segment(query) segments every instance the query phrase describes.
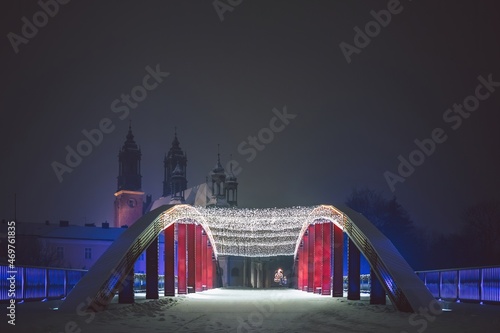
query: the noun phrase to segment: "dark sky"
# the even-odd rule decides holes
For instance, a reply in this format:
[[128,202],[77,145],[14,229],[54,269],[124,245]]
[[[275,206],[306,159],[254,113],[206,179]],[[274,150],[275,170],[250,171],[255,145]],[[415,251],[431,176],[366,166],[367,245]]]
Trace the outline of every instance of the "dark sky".
[[[220,19],[211,1],[71,1],[60,8],[16,53],[8,37],[10,32],[22,36],[23,16],[31,22],[41,8],[36,1],[13,1],[2,5],[0,25],[4,37],[1,46],[1,138],[2,144],[0,218],[12,219],[14,192],[18,200],[18,219],[22,221],[68,220],[73,223],[112,221],[114,194],[118,169],[117,152],[124,141],[130,118],[137,143],[142,147],[143,190],[155,198],[161,196],[163,175],[162,157],[169,148],[177,125],[181,147],[188,152],[188,186],[202,183],[215,164],[218,142],[224,163],[232,153],[243,169],[239,176],[239,205],[245,207],[275,207],[343,202],[354,187],[371,187],[389,197],[395,195],[418,225],[441,233],[457,229],[462,209],[481,200],[499,199],[500,87],[479,103],[479,107],[455,129],[442,118],[446,111],[475,93],[479,75],[500,82],[499,6],[496,1],[475,2],[403,0],[385,26],[347,62],[338,44],[343,42],[354,45],[355,26],[362,28],[374,19],[370,12],[388,9],[388,1],[243,1]],[[384,171],[397,172],[399,155],[406,157],[416,148],[414,140],[428,139],[435,128],[442,128],[447,137],[403,183],[397,183],[393,194],[384,177]],[[97,128],[104,117],[110,119],[114,128],[60,183],[50,163],[65,163],[66,145],[75,148],[84,137],[81,131]],[[142,83],[147,67],[171,73],[122,120],[111,108],[112,102]],[[238,153],[238,146],[270,125],[274,107],[281,112],[285,108],[296,117],[248,163],[249,154]]]

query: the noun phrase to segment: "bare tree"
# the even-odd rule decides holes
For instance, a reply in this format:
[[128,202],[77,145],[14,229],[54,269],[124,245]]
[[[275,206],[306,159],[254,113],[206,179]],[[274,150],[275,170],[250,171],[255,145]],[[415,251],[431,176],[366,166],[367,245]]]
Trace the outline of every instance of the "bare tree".
[[424,246],[422,238],[417,234],[408,212],[398,203],[396,198],[386,199],[380,192],[367,188],[361,189],[354,189],[346,201],[346,205],[362,214],[378,228],[383,233],[387,236],[406,259],[415,267],[420,263],[419,257],[423,256]]
[[469,258],[471,261],[482,264],[500,264],[500,201],[484,201],[466,209],[463,214],[463,219],[465,223],[462,235],[464,241],[462,245],[473,258]]

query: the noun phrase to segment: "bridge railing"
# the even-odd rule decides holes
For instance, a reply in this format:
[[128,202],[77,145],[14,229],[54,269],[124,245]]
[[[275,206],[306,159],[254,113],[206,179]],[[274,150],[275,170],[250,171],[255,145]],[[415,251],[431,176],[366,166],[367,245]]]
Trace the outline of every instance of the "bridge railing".
[[[365,293],[369,293],[371,289],[371,281],[370,274],[361,274],[360,277],[360,292]],[[344,292],[347,292],[348,288],[348,276],[343,276],[343,288]]]
[[[480,267],[422,271],[416,271],[417,274],[427,287],[434,297],[448,300],[493,303],[500,303],[500,266]],[[9,294],[11,289],[10,282],[7,278],[13,275],[15,276],[15,300],[31,300],[60,299],[65,297],[87,271],[85,270],[38,267],[25,267],[17,266],[15,275],[11,273],[7,265],[0,265],[0,302],[7,301],[11,298]],[[135,274],[134,291],[143,291],[145,286],[145,274]],[[369,274],[363,274],[360,279],[362,292],[370,292],[370,281]],[[163,276],[159,276],[159,289],[163,288]],[[344,277],[344,289],[347,290],[347,277]]]
[[488,266],[486,267],[479,267],[452,269],[421,271],[416,272],[417,274],[435,298],[459,301],[468,301],[482,303],[500,303],[500,266]]
[[[134,291],[137,292],[145,292],[146,290],[146,274],[142,273],[135,273],[134,276]],[[164,275],[158,275],[158,289],[163,291],[164,287]],[[177,283],[175,284],[177,288]],[[177,277],[175,280],[177,281]]]
[[[26,267],[16,266],[14,270],[10,269],[8,265],[0,265],[0,301],[6,301],[12,298],[19,300],[29,300],[60,299],[65,297],[87,271],[86,270],[36,267]],[[12,297],[14,293],[16,297]],[[15,284],[10,283],[15,281]],[[11,277],[16,279],[9,279]]]
[[[68,293],[85,274],[88,270],[41,267],[16,266],[13,271],[6,265],[0,265],[0,302],[5,302],[14,297],[16,301],[25,300],[38,300],[61,299],[67,296]],[[145,291],[146,280],[145,275],[139,273],[134,275],[134,291],[139,292]],[[159,282],[158,286],[161,291],[164,287],[164,276],[159,274]],[[15,276],[15,287],[11,285],[11,280],[7,279],[12,276]],[[11,292],[14,292],[15,296],[11,298]]]

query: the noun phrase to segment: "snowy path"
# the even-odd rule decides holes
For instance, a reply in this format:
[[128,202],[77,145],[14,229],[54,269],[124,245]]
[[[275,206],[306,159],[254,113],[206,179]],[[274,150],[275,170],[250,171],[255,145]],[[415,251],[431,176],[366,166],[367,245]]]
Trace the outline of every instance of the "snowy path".
[[[398,332],[496,332],[500,326],[500,306],[484,306],[468,304],[444,304],[445,307],[452,307],[453,311],[434,316],[431,311],[425,315],[419,315],[396,312],[390,305],[384,306],[369,305],[367,300],[351,301],[306,293],[290,289],[250,290],[216,289],[174,298],[163,298],[153,301],[140,299],[133,305],[111,304],[109,310],[92,315],[88,313],[81,315],[60,313],[47,308],[58,304],[54,301],[45,303],[28,303],[19,305],[16,328],[9,326],[7,332],[90,332],[94,333],[115,332],[278,332]],[[0,330],[4,333],[5,321],[0,324]]]

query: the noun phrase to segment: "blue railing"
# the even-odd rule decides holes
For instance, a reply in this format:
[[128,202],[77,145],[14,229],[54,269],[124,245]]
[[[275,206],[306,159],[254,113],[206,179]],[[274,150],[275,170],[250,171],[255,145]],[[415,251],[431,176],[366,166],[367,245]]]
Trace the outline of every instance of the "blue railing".
[[[450,300],[493,303],[500,303],[500,266],[485,267],[421,271],[416,272],[435,298]],[[10,288],[10,281],[6,278],[15,275],[15,300],[31,300],[60,299],[65,297],[87,271],[86,270],[32,267],[16,267],[16,274],[7,273],[10,271],[7,265],[0,265],[0,301],[7,301],[12,298],[9,294]],[[135,274],[134,283],[134,291],[145,291],[145,274]],[[370,279],[368,274],[361,276],[361,291],[370,292]],[[159,289],[163,289],[164,280],[162,274],[159,278]],[[347,289],[347,277],[344,277],[344,289]]]
[[[0,265],[0,302],[4,302],[14,298],[18,301],[21,300],[39,300],[60,299],[66,297],[69,292],[88,270],[55,268],[17,266],[15,269],[16,274],[12,274],[7,265]],[[145,291],[145,287],[146,281],[145,274],[135,274],[134,281],[134,290],[137,292]],[[164,287],[164,276],[160,274],[158,287],[161,291]],[[13,275],[15,276],[15,287],[11,287],[10,281],[8,278]],[[12,291],[15,291],[15,298],[8,294]]]
[[[23,267],[17,266],[14,271],[17,272],[13,274],[11,269],[6,265],[0,265],[0,301],[6,301],[12,298],[19,300],[32,300],[59,299],[65,297],[87,271],[85,270],[35,267]],[[13,279],[7,279],[12,276],[15,276],[15,282],[12,286]],[[15,293],[15,297],[12,297],[12,293]]]
[[435,298],[459,301],[468,301],[482,303],[500,303],[500,266],[490,266],[488,267],[481,267],[424,271],[416,271],[417,274]]
[[[146,275],[142,273],[138,273],[134,274],[134,291],[137,292],[145,292],[146,290]],[[164,290],[164,275],[158,275],[158,286],[159,290]]]

